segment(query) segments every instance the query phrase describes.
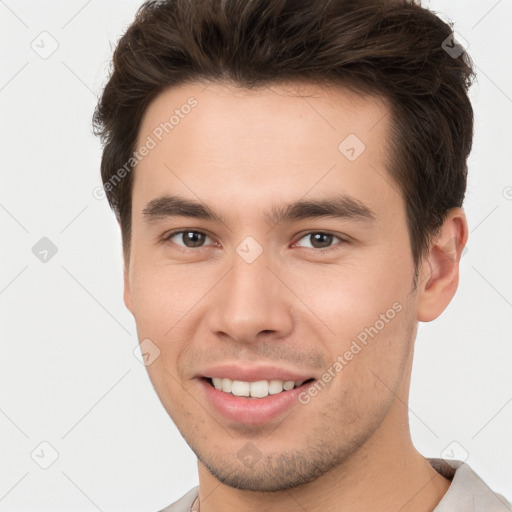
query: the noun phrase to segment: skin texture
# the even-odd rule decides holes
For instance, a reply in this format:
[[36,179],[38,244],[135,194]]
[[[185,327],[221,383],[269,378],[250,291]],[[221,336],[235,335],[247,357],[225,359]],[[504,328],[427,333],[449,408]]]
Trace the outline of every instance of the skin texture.
[[[147,368],[158,397],[198,458],[201,511],[261,510],[432,511],[449,487],[449,481],[437,474],[414,447],[410,439],[407,403],[417,322],[433,320],[446,308],[458,286],[458,261],[468,235],[463,210],[452,209],[419,269],[418,287],[413,287],[414,270],[404,200],[386,168],[386,145],[390,114],[383,99],[305,83],[276,85],[246,91],[227,84],[188,84],[162,92],[147,108],[139,133],[138,146],[192,96],[198,103],[138,164],[134,173],[131,251],[125,266],[125,303],[136,319],[139,340],[150,339],[161,353]],[[226,420],[207,401],[197,374],[213,363],[270,364],[319,379],[365,328],[373,326],[395,303],[401,309],[307,405],[297,403],[283,416],[262,425],[248,425]],[[323,199],[336,193],[347,195],[366,205],[376,215],[373,221],[326,217],[271,223],[264,217],[271,207],[302,199]],[[149,202],[168,193],[209,205],[223,216],[223,222],[181,217],[160,217],[148,222],[142,212]],[[355,161],[349,160],[337,147],[350,134],[355,134],[367,147]],[[249,264],[235,250],[250,235],[264,251]],[[202,243],[188,248],[181,234],[164,241],[165,235],[180,229],[207,234]],[[259,457],[250,468],[236,455],[249,443]],[[311,235],[318,232],[336,235],[320,246]]]

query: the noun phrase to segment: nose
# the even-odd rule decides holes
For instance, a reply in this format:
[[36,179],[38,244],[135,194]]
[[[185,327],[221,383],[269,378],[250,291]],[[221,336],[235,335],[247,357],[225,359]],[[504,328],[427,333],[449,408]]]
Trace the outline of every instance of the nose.
[[293,328],[292,306],[293,295],[283,282],[283,278],[279,274],[279,270],[270,267],[267,256],[265,251],[254,261],[250,264],[236,253],[234,254],[232,268],[216,287],[212,300],[214,305],[211,310],[209,318],[209,330],[218,337],[230,338],[241,343],[249,343],[260,340],[270,335],[277,338],[286,337]]

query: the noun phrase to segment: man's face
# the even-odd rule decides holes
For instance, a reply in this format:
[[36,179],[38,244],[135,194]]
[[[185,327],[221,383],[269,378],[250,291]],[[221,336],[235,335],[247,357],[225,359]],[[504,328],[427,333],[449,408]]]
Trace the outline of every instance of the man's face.
[[[276,86],[248,91],[220,85],[187,85],[165,91],[147,109],[140,129],[137,147],[147,144],[150,149],[134,171],[131,253],[126,272],[125,302],[135,317],[140,341],[149,339],[161,352],[147,369],[162,403],[201,462],[219,479],[234,487],[258,490],[278,490],[311,481],[372,443],[390,441],[407,421],[406,397],[416,322],[417,297],[412,290],[414,270],[403,199],[386,168],[387,129],[391,118],[382,100],[312,85],[300,89],[307,96],[299,97],[297,86]],[[285,208],[294,202],[328,201],[339,206],[339,215],[317,215],[319,208]],[[198,216],[199,209],[176,209],[177,199],[199,203],[217,214],[221,219]]]

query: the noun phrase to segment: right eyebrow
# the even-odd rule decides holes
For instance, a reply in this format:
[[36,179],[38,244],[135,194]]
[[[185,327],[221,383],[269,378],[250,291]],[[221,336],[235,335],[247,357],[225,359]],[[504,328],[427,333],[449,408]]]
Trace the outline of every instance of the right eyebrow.
[[208,206],[196,201],[170,195],[166,195],[149,201],[142,212],[146,222],[151,222],[163,219],[169,217],[187,217],[213,221],[225,224],[225,221],[221,215]]

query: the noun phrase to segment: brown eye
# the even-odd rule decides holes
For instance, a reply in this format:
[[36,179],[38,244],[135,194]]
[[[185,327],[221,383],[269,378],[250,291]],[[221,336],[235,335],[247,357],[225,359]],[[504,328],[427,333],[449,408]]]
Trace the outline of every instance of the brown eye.
[[206,238],[209,238],[208,235],[198,231],[185,230],[172,233],[166,237],[165,241],[172,241],[178,245],[188,248],[197,248],[203,246]]
[[310,241],[311,246],[310,244],[309,248],[318,249],[328,249],[332,246],[334,238],[340,241],[344,241],[341,238],[333,234],[324,232],[312,232],[303,236],[300,240],[306,239]]

